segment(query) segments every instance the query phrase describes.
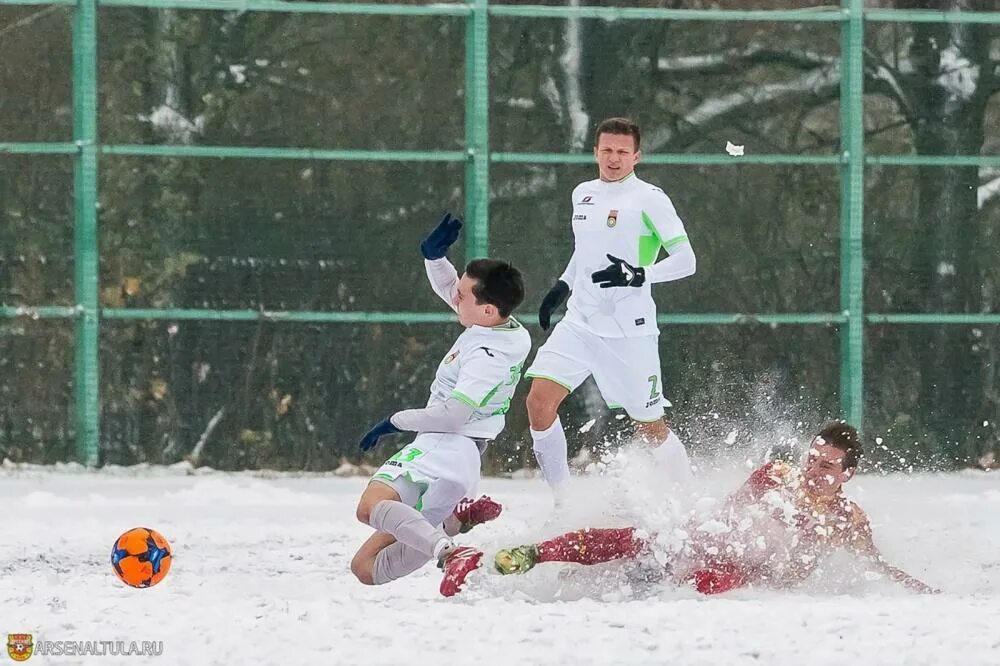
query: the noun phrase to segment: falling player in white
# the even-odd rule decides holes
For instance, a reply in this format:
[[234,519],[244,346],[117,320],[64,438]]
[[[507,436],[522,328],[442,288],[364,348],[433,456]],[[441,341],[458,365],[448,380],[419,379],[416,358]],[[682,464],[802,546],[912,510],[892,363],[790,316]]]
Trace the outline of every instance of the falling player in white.
[[[545,479],[554,490],[558,502],[569,475],[566,438],[557,412],[561,402],[591,374],[610,408],[624,408],[633,422],[638,441],[647,446],[672,480],[686,483],[692,473],[684,445],[665,421],[655,304],[651,294],[651,284],[677,280],[694,274],[697,262],[686,232],[668,196],[659,188],[638,178],[633,169],[641,159],[639,127],[628,119],[612,118],[601,122],[595,134],[594,152],[600,178],[579,184],[572,193],[574,250],[566,269],[545,297],[538,312],[541,328],[548,330],[553,312],[568,296],[567,313],[538,352],[525,376],[533,378],[527,401],[534,452]],[[669,255],[658,261],[662,249]]]
[[445,254],[458,237],[462,222],[448,214],[421,245],[427,274],[434,291],[457,313],[460,324],[466,328],[439,364],[426,407],[398,411],[374,426],[363,438],[359,447],[366,451],[374,447],[380,437],[407,431],[418,433],[414,440],[380,466],[358,502],[357,519],[377,530],[359,549],[350,566],[361,583],[380,585],[408,574],[435,558],[446,572],[440,591],[448,597],[458,589],[454,580],[463,580],[467,569],[476,568],[483,553],[464,547],[456,547],[451,537],[472,525],[494,517],[501,507],[483,498],[465,506],[459,502],[472,494],[480,478],[480,456],[487,443],[501,432],[531,344],[529,333],[511,314],[523,300],[524,288],[521,273],[507,262],[480,258],[469,263],[461,279]]

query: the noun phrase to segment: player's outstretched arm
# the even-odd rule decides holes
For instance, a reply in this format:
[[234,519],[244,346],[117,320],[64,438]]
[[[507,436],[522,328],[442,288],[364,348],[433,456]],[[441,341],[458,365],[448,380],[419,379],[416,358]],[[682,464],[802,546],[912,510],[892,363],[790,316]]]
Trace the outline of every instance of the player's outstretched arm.
[[883,557],[879,555],[872,559],[876,566],[881,572],[907,588],[913,591],[924,594],[940,594],[941,590],[933,587],[916,578],[902,570],[886,562]]
[[400,430],[420,432],[454,433],[470,422],[476,411],[484,407],[490,398],[501,385],[510,380],[511,370],[509,362],[499,352],[480,347],[462,355],[465,359],[460,361],[459,375],[454,389],[448,399],[423,408],[398,411],[388,419],[392,425]]
[[878,549],[874,543],[872,531],[867,517],[860,509],[856,509],[854,521],[850,538],[850,546],[858,555],[867,560],[874,570],[888,577],[912,591],[925,594],[937,594],[942,591],[927,584],[888,562]]
[[449,433],[458,432],[461,427],[468,423],[475,409],[466,403],[456,398],[450,398],[444,401],[424,408],[403,410],[395,413],[389,419],[392,424],[400,430],[415,432],[428,432]]
[[642,263],[651,263],[646,268],[646,281],[652,284],[677,280],[693,275],[696,271],[696,257],[683,224],[669,198],[661,192],[653,191],[644,203],[646,207],[641,215],[645,225],[659,242],[656,251],[658,255],[660,246],[667,252],[668,256],[654,263],[655,256],[646,258]]
[[678,280],[693,275],[696,271],[696,258],[690,243],[686,242],[670,251],[668,256],[646,269],[647,280],[651,283],[658,283]]
[[425,259],[425,269],[432,288],[438,296],[448,304],[451,309],[456,310],[454,301],[457,292],[459,279],[456,269],[446,257],[447,252],[451,245],[458,239],[463,222],[460,218],[453,216],[449,213],[445,213],[437,226],[430,233],[421,244],[421,251]]

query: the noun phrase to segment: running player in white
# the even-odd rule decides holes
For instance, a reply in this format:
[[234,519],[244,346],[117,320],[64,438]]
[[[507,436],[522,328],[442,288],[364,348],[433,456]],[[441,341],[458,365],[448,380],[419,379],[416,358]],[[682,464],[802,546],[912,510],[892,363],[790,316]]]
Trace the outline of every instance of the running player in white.
[[478,566],[482,552],[455,545],[451,537],[473,524],[495,517],[500,507],[487,501],[485,506],[459,502],[472,494],[480,478],[480,457],[487,444],[501,432],[531,344],[529,333],[511,314],[524,298],[523,280],[518,270],[505,261],[479,258],[470,262],[461,278],[445,256],[449,246],[457,240],[462,221],[447,215],[421,245],[427,273],[433,289],[455,312],[465,329],[439,364],[426,407],[398,411],[374,426],[363,438],[359,447],[366,451],[374,447],[380,437],[407,431],[418,433],[414,440],[380,466],[358,502],[357,519],[377,530],[359,549],[350,566],[361,583],[380,585],[407,575],[435,558],[446,573],[440,588],[445,597],[455,593],[466,572]]
[[[594,152],[600,178],[579,184],[572,193],[574,250],[566,269],[545,297],[538,312],[541,328],[548,331],[552,313],[568,296],[567,313],[538,352],[525,376],[533,378],[527,403],[534,452],[544,477],[555,492],[557,504],[569,475],[566,438],[557,412],[561,402],[591,374],[610,408],[624,408],[633,422],[637,439],[650,450],[672,480],[685,483],[692,474],[684,445],[663,418],[664,401],[658,345],[658,329],[651,285],[691,276],[696,271],[696,259],[683,224],[670,199],[661,189],[640,179],[633,170],[641,159],[639,127],[628,119],[613,118],[603,121],[596,130]],[[668,256],[658,261],[662,249]]]

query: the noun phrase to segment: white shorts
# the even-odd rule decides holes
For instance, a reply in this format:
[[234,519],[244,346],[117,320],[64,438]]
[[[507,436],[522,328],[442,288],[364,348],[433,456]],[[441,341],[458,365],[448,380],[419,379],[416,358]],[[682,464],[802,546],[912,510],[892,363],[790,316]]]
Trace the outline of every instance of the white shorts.
[[460,500],[474,494],[480,478],[480,452],[474,439],[461,435],[433,433],[424,433],[387,460],[373,475],[372,480],[382,482],[396,489],[402,501],[420,511],[431,524],[440,525],[453,511]]
[[540,348],[525,376],[547,379],[562,385],[571,393],[592,374],[609,408],[624,408],[633,420],[649,422],[662,418],[665,400],[663,396],[657,335],[628,338],[611,338],[598,336],[579,326],[565,320],[556,325],[550,337]]

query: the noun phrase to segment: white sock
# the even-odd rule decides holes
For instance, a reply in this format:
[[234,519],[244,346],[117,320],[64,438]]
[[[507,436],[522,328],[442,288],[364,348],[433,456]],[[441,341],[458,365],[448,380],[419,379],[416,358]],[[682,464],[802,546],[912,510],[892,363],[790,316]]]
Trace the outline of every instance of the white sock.
[[453,513],[446,518],[442,524],[443,531],[449,536],[453,537],[459,534],[461,530],[462,524],[453,512]]
[[659,445],[651,451],[652,455],[664,472],[668,481],[676,483],[687,484],[693,480],[693,475],[687,452],[683,444],[672,428],[667,438]]
[[408,575],[425,565],[430,559],[423,553],[403,543],[397,541],[379,552],[376,556],[372,574],[374,585],[381,585]]
[[533,450],[537,461],[542,472],[543,477],[552,489],[556,492],[569,478],[570,474],[568,462],[566,437],[558,415],[552,425],[544,431],[529,430],[533,441]]
[[391,534],[399,541],[415,549],[428,557],[438,557],[445,545],[450,544],[451,540],[439,526],[434,526],[417,510],[398,501],[382,500],[375,505],[371,512],[369,524],[377,530]]

